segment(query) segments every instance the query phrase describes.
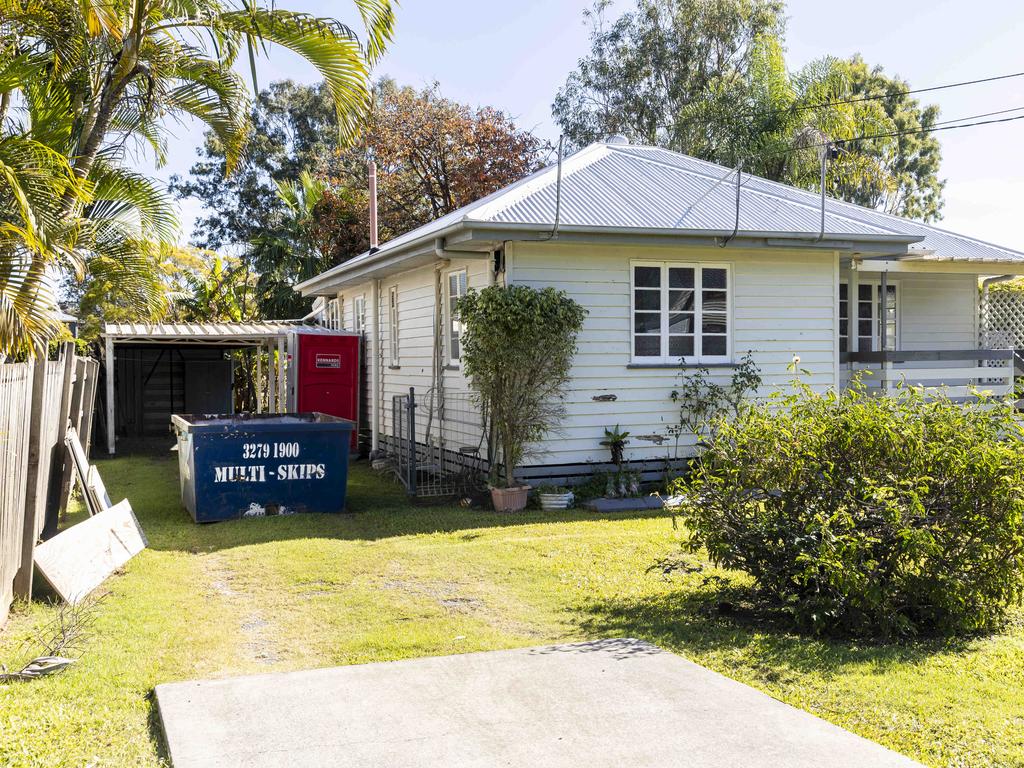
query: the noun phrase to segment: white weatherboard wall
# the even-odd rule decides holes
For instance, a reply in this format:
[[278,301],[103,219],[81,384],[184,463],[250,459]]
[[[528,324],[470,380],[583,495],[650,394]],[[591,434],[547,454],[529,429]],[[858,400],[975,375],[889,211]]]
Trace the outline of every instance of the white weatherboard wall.
[[[365,295],[367,312],[366,337],[370,337],[377,322],[381,325],[380,356],[376,363],[381,371],[381,388],[382,434],[393,435],[391,405],[393,396],[408,393],[410,387],[415,387],[418,393],[426,393],[433,385],[433,359],[435,316],[435,267],[430,265],[380,279],[379,318],[371,317],[373,282],[368,282],[347,288],[338,295],[343,297],[346,328],[353,328],[355,296]],[[474,259],[453,259],[441,269],[441,312],[445,313],[448,272],[466,269],[468,288],[483,289],[488,283],[489,258]],[[444,383],[447,392],[469,392],[469,386],[459,366],[448,366],[448,349],[444,349]],[[389,299],[391,287],[397,287],[398,311],[398,366],[391,365],[391,339],[394,332],[390,322]],[[377,406],[371,399],[371,367],[376,361],[368,359],[363,387],[369,402],[368,418],[373,420],[373,409]],[[370,354],[371,344],[365,343],[366,354]]]
[[[838,260],[835,254],[777,250],[573,245],[552,243],[516,243],[508,245],[511,283],[562,289],[589,310],[580,339],[567,398],[567,416],[561,433],[548,438],[545,455],[532,459],[531,464],[572,464],[609,461],[608,450],[599,445],[606,427],[618,426],[631,433],[626,460],[664,460],[674,449],[667,427],[677,422],[678,409],[670,400],[670,393],[679,383],[679,368],[630,368],[630,261],[635,260],[726,263],[732,265],[732,321],[733,357],[737,360],[750,349],[765,383],[761,395],[791,382],[795,374],[788,369],[795,354],[800,357],[800,368],[809,372],[801,378],[820,392],[836,385],[838,366]],[[711,373],[726,382],[732,374],[731,368],[716,368]],[[595,401],[594,397],[616,395],[615,402]],[[650,438],[657,434],[667,439],[661,446]]]
[[907,275],[898,281],[900,296],[900,350],[912,350],[975,349],[978,344],[978,276],[973,274],[963,275],[938,275]]

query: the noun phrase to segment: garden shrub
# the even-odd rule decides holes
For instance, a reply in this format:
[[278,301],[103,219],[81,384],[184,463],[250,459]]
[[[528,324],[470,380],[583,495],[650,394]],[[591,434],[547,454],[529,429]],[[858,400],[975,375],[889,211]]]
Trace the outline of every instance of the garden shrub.
[[[515,486],[514,470],[530,452],[538,451],[545,436],[558,427],[564,415],[564,396],[577,346],[577,337],[582,328],[587,311],[564,292],[550,288],[538,289],[520,285],[511,286],[493,285],[481,290],[472,290],[457,302],[458,315],[463,327],[461,362],[476,399],[500,446],[504,485]],[[494,482],[498,481],[494,450],[488,451]]]
[[995,628],[1021,599],[1024,577],[1024,429],[1011,403],[987,398],[973,404],[958,404],[944,397],[928,399],[908,388],[887,397],[870,396],[857,384],[840,394],[819,395],[797,382],[795,392],[744,406],[733,419],[720,418],[690,476],[677,482],[673,490],[686,498],[678,512],[692,533],[691,548],[705,548],[713,563],[749,572],[766,595],[783,606],[801,629],[819,634],[841,634],[889,638],[931,633],[961,633]]

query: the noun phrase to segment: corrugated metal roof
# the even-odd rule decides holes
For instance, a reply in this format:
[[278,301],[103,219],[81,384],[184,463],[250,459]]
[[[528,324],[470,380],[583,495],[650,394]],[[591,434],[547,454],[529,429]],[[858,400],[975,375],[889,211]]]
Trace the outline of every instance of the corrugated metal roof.
[[[563,161],[560,225],[570,227],[671,231],[679,234],[716,232],[731,233],[735,225],[735,179],[732,169],[657,147],[595,143]],[[355,258],[306,283],[313,284],[333,274],[342,274],[362,264],[370,263],[457,226],[470,227],[489,224],[535,226],[542,231],[554,225],[557,170],[553,164],[518,182],[384,244],[379,250]],[[926,251],[928,259],[995,262],[1024,261],[1024,253],[853,204],[829,198],[826,205],[825,234],[827,238],[908,242],[910,251]],[[755,176],[743,175],[738,236],[812,238],[820,233],[820,195]]]
[[103,335],[117,339],[147,339],[160,340],[175,339],[201,341],[205,339],[212,340],[248,340],[265,338],[270,339],[291,331],[300,330],[305,333],[338,333],[324,327],[304,324],[299,321],[267,321],[258,323],[130,323],[105,323]]

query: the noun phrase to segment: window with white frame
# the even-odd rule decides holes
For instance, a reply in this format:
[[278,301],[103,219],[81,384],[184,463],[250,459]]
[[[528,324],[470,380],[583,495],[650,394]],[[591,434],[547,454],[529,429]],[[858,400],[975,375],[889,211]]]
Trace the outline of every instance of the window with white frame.
[[731,360],[731,278],[729,266],[720,264],[708,265],[684,264],[672,262],[632,262],[631,270],[632,359],[637,362],[675,362],[681,359],[687,362],[725,362]]
[[337,297],[327,301],[322,317],[324,326],[333,330],[340,330],[344,329],[343,301],[341,297]]
[[458,364],[461,357],[461,347],[462,325],[459,319],[456,305],[458,300],[467,294],[467,271],[463,269],[447,273],[447,340],[448,356],[450,364]]
[[398,307],[398,286],[392,286],[389,290],[389,325],[388,330],[390,361],[390,365],[396,367],[399,365],[399,330]]
[[844,353],[851,351],[850,337],[851,323],[851,308],[855,306],[855,319],[853,323],[853,329],[857,337],[857,351],[879,351],[880,329],[884,327],[884,350],[895,350],[898,336],[898,285],[888,284],[886,302],[881,301],[881,283],[860,282],[857,287],[857,295],[855,299],[851,297],[849,284],[843,281],[840,285],[839,307],[840,321],[840,350]]
[[353,305],[353,331],[360,334],[365,332],[366,319],[365,312],[365,295],[360,295],[353,298],[352,307]]

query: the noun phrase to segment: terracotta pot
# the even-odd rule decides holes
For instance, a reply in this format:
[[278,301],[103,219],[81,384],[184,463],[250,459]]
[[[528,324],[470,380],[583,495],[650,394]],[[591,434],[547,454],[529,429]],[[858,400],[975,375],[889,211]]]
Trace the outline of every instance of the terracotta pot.
[[527,484],[522,486],[507,488],[501,488],[491,487],[491,493],[492,501],[495,511],[502,512],[515,512],[522,511],[526,505],[530,488]]

